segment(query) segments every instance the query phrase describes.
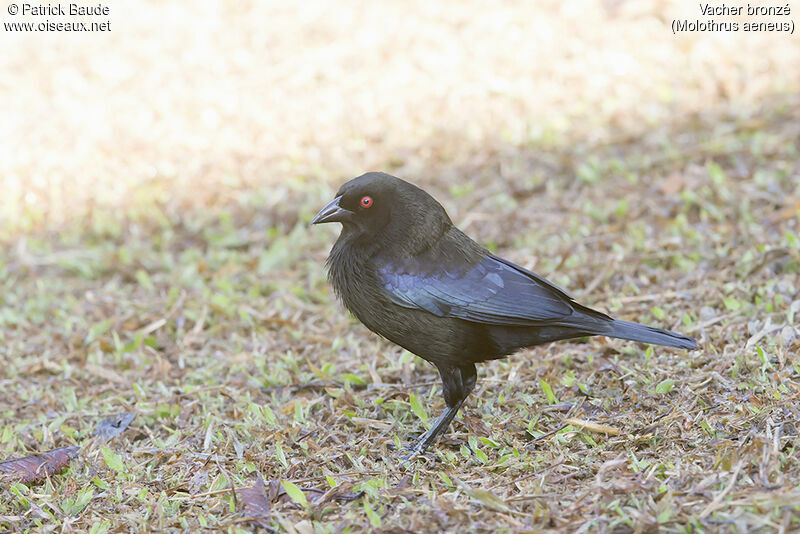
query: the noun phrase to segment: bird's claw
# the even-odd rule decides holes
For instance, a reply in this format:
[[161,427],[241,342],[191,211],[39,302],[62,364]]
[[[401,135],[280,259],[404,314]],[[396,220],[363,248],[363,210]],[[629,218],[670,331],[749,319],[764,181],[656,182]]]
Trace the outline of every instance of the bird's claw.
[[430,445],[429,438],[425,433],[415,442],[406,447],[403,448],[403,452],[407,453],[400,457],[401,463],[405,464],[414,458],[423,454],[424,454]]
[[405,449],[406,453],[399,458],[404,462],[406,462],[419,455],[424,452],[424,448],[420,447],[419,448],[419,444],[414,445],[416,446],[410,447]]

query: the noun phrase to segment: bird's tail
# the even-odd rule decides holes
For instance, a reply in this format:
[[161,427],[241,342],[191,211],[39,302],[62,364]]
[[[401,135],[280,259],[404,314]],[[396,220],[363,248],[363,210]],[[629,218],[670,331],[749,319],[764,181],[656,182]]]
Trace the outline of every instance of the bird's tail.
[[602,334],[610,337],[678,348],[693,350],[699,348],[694,339],[674,332],[627,321],[619,320],[613,320],[608,326],[608,330],[603,332]]

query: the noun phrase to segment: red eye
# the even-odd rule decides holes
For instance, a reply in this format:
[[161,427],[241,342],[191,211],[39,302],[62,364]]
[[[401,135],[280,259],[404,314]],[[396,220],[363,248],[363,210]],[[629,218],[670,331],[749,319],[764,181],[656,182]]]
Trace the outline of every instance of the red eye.
[[363,208],[367,208],[371,207],[373,203],[373,199],[369,196],[364,196],[360,201],[360,203]]

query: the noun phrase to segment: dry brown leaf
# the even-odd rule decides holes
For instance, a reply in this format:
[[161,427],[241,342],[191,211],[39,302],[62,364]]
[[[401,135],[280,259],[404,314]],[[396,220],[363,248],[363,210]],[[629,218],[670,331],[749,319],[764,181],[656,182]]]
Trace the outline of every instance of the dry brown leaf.
[[576,418],[567,418],[564,422],[571,425],[579,427],[583,429],[598,433],[615,436],[621,434],[620,430],[614,427]]
[[41,372],[47,372],[53,374],[59,374],[63,372],[63,370],[60,366],[53,362],[47,359],[40,359],[31,363],[25,370],[26,374],[35,374]]
[[263,520],[269,518],[270,514],[270,506],[266,495],[266,491],[263,479],[260,473],[257,473],[256,483],[251,487],[238,490],[240,499],[244,506],[244,514],[249,517]]
[[68,466],[70,461],[78,455],[79,447],[75,446],[54,449],[41,454],[20,458],[16,458],[0,462],[0,473],[5,474],[4,478],[9,478],[27,484],[42,480],[60,472]]
[[490,509],[500,512],[508,512],[513,509],[502,499],[489,490],[477,488],[473,488],[464,482],[454,477],[452,478],[460,488],[471,497]]
[[113,370],[90,363],[85,364],[85,370],[90,374],[103,379],[113,382],[118,383],[122,383],[126,381],[117,373]]
[[306,359],[307,364],[314,375],[317,379],[324,381],[331,381],[332,377],[327,373],[323,371],[318,367],[311,362],[307,357]]

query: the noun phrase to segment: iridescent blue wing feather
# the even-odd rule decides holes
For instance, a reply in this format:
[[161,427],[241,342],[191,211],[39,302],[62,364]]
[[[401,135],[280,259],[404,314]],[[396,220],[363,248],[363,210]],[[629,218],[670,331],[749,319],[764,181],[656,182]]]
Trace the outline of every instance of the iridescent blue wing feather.
[[492,325],[530,325],[559,322],[573,315],[575,302],[563,291],[537,275],[501,258],[489,254],[482,261],[467,268],[461,267],[453,268],[416,258],[391,261],[378,266],[379,275],[384,288],[394,303],[407,308],[424,310],[440,317],[450,317]]

